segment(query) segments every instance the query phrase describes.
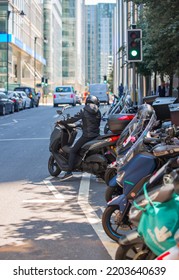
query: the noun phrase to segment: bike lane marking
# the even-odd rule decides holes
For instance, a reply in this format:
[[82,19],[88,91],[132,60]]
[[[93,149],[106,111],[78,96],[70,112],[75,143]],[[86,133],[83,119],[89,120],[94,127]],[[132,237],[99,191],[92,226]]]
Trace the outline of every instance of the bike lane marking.
[[5,139],[0,139],[0,142],[15,141],[21,141],[28,140],[26,141],[38,140],[36,141],[43,140],[49,140],[49,138],[9,138],[11,139],[7,138],[3,138]]
[[89,197],[90,181],[90,177],[91,175],[87,173],[83,173],[82,178],[80,184],[79,192],[78,197],[78,202],[80,206],[88,221],[98,236],[103,245],[106,249],[108,253],[111,257],[113,259],[115,258],[115,254],[117,249],[117,243],[110,240],[110,239],[106,234],[102,226],[102,222],[100,218],[97,215],[94,210],[89,203],[88,199]]
[[65,202],[64,195],[63,195],[60,193],[58,191],[55,187],[50,181],[51,178],[52,180],[52,177],[49,177],[44,180],[43,181],[43,182],[45,185],[53,195],[56,199],[45,199],[47,200],[39,199],[33,199],[23,200],[23,203],[63,203]]
[[8,123],[0,124],[0,126],[12,125],[13,124],[18,123],[18,121],[14,119],[12,121]]

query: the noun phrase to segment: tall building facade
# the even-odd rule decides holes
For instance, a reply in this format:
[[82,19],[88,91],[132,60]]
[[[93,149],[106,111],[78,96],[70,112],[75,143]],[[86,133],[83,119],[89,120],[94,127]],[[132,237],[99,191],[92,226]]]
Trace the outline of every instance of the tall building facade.
[[116,4],[100,3],[96,5],[86,5],[86,11],[85,16],[86,20],[85,29],[86,36],[85,47],[86,51],[85,60],[85,84],[92,83],[99,83],[103,82],[105,76],[109,77],[113,67],[113,23],[114,11]]
[[46,42],[44,42],[44,57],[46,61],[46,63],[44,66],[43,76],[48,79],[48,91],[54,92],[53,91],[56,86],[63,84],[62,83],[62,0],[44,0],[43,3],[43,7],[44,23],[43,27],[44,37],[46,40]]
[[43,10],[40,0],[30,0],[32,1],[24,0],[1,0],[0,3],[0,88],[11,89],[18,85],[26,85],[34,87],[35,84],[41,81],[41,77],[44,66],[46,62],[43,56]]
[[81,91],[84,87],[84,58],[84,42],[83,44],[84,38],[84,0],[63,0],[62,3],[62,83],[65,84],[73,85],[77,91]]

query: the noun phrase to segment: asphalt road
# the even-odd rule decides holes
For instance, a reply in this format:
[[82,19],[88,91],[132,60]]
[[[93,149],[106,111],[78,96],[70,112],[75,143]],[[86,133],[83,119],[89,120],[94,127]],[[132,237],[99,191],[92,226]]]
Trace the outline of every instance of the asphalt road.
[[[102,229],[101,220],[102,211],[106,205],[104,198],[105,186],[104,182],[98,182],[95,176],[85,173],[75,173],[74,177],[65,182],[60,182],[59,177],[55,178],[50,177],[47,166],[48,160],[50,154],[48,149],[49,143],[49,138],[55,122],[59,117],[56,112],[56,109],[51,106],[39,106],[39,107],[0,117],[0,209],[1,213],[0,218],[0,259],[3,260],[69,260],[109,260],[113,259],[117,248],[117,244],[108,238]],[[70,114],[73,114],[80,109],[80,105],[69,109]],[[101,107],[102,111],[108,108]]]

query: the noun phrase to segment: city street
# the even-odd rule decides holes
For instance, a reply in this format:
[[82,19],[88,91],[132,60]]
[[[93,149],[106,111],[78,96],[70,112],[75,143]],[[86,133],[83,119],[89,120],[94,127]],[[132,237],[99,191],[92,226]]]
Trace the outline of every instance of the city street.
[[[0,117],[0,209],[1,213],[0,220],[0,260],[29,260],[27,259],[38,260],[66,260],[70,259],[75,260],[109,260],[114,258],[117,247],[116,243],[109,239],[104,232],[101,223],[102,210],[107,206],[104,198],[105,184],[97,180],[95,176],[85,173],[74,173],[73,178],[61,183],[59,178],[61,174],[56,178],[52,178],[49,174],[47,165],[49,156],[49,140],[54,124],[59,118],[55,108],[51,105],[40,105],[39,107]],[[71,115],[81,109],[79,105],[68,109]],[[102,111],[107,110],[106,106],[101,106]]]

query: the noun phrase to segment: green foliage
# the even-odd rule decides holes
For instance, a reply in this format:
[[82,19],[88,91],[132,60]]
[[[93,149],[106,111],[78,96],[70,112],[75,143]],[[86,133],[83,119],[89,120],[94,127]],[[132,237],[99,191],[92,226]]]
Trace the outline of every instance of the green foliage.
[[113,69],[110,74],[107,82],[108,82],[110,91],[113,92]]
[[138,72],[144,75],[153,71],[155,72],[158,71],[161,75],[165,74],[171,76],[178,71],[179,67],[179,62],[178,58],[179,54],[179,9],[178,0],[165,0],[167,1],[159,0],[134,0],[133,2],[138,5],[143,4],[143,10],[142,8],[139,20],[137,24],[137,28],[141,28],[143,32],[143,62],[138,64]]

